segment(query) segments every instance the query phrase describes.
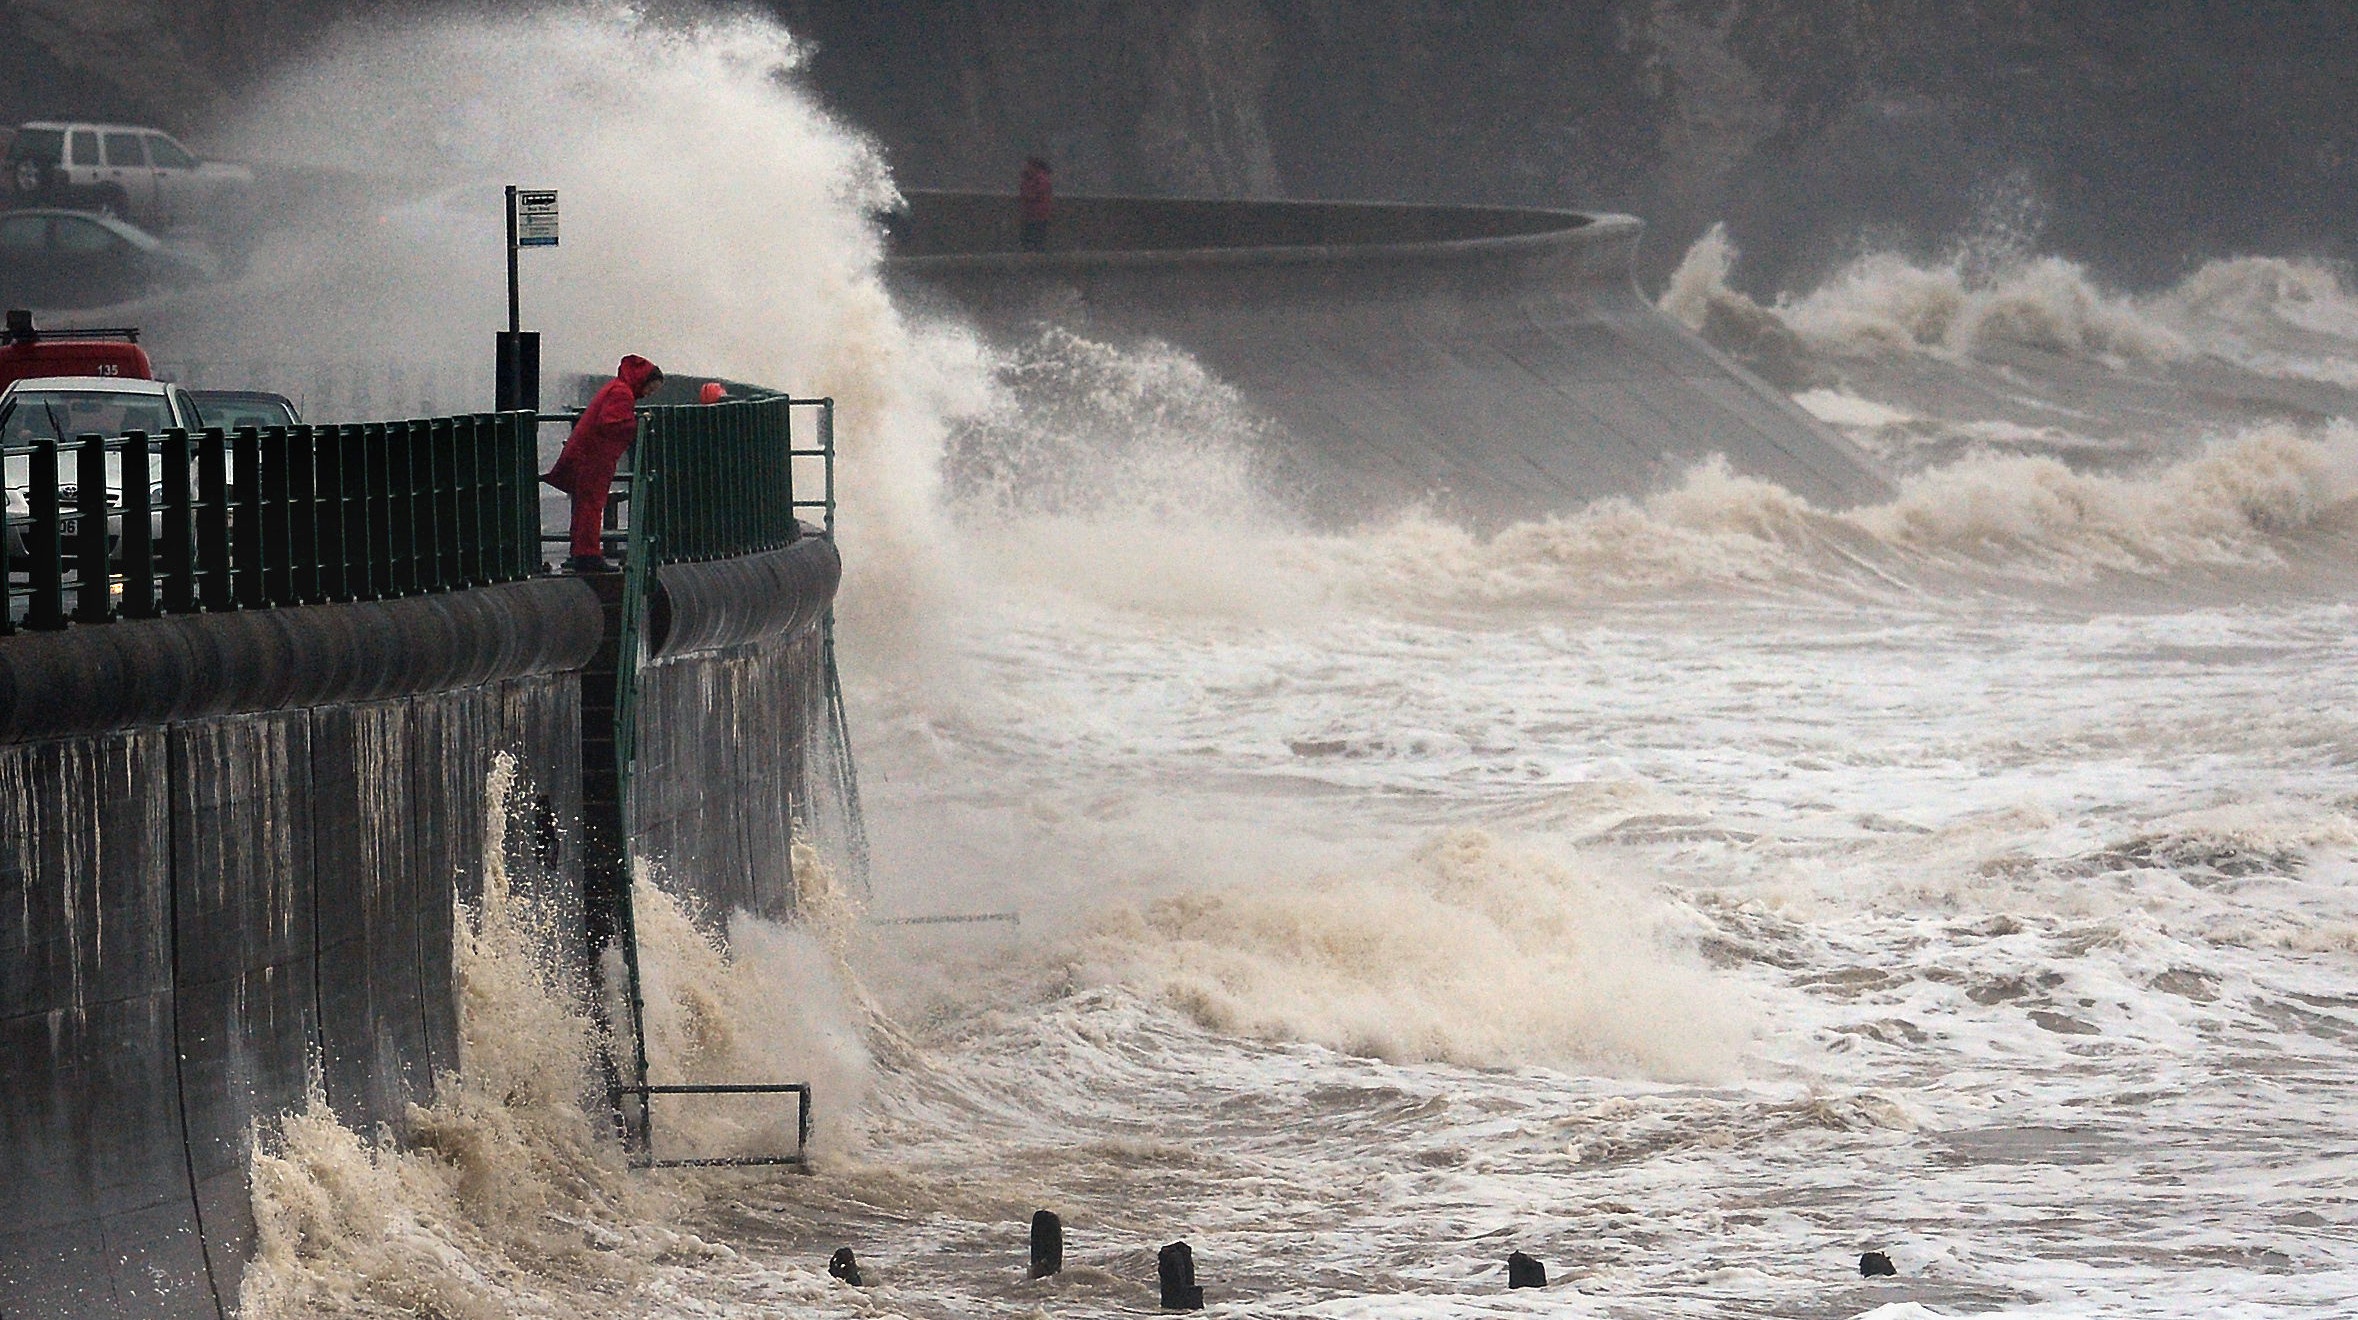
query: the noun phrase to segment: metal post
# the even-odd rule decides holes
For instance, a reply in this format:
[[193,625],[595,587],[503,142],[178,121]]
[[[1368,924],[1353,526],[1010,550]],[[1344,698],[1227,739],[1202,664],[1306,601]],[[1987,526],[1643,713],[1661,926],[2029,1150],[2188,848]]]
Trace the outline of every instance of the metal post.
[[173,613],[192,612],[198,607],[194,553],[193,473],[188,432],[177,428],[165,432],[162,437],[163,537],[159,564],[164,578],[163,607]]
[[265,569],[262,578],[263,602],[275,606],[293,604],[293,515],[287,434],[284,427],[271,427],[257,431],[257,466],[265,514],[262,522],[261,539]]
[[538,501],[537,420],[533,417],[510,417],[507,430],[502,433],[506,461],[505,498],[511,511],[511,532],[516,571],[523,577],[539,571],[542,563],[540,511]]
[[[4,501],[0,501],[0,637],[13,635],[16,630],[13,601],[15,594],[10,585],[13,579],[16,557],[11,551],[10,525],[13,520],[9,517]],[[21,535],[30,533],[28,525]]]
[[419,573],[418,537],[419,521],[414,449],[410,429],[401,422],[388,422],[377,428],[382,437],[387,490],[389,596],[413,595],[424,588]]
[[36,631],[62,630],[67,624],[63,603],[59,483],[60,461],[58,442],[50,438],[37,441],[30,459],[29,492],[31,523],[25,534],[31,559],[29,579],[30,594],[25,628]]
[[105,466],[106,450],[103,438],[92,433],[80,436],[77,466],[77,513],[79,524],[74,551],[77,587],[74,620],[81,623],[105,623],[113,617],[109,555],[109,505]]
[[121,613],[125,618],[151,618],[157,615],[154,528],[151,518],[151,491],[148,435],[136,429],[125,435],[121,454],[122,510],[123,525],[120,554],[123,567],[124,585]]
[[508,319],[508,330],[512,336],[520,333],[520,299],[518,261],[518,245],[517,186],[510,185],[505,188],[506,210],[506,244]]
[[326,599],[320,541],[320,516],[317,430],[309,426],[296,426],[283,430],[287,471],[284,479],[290,508],[288,529],[291,566],[288,580],[292,603],[321,603]]
[[520,410],[537,412],[539,405],[539,335],[525,335],[520,328],[519,236],[519,189],[512,185],[506,187],[506,258],[508,329],[496,337],[495,370],[495,409],[501,412]]
[[824,456],[824,531],[831,539],[835,533],[836,510],[835,478],[834,402],[831,397],[821,400],[820,426],[820,443]]
[[233,609],[237,605],[232,590],[230,532],[225,434],[220,428],[206,428],[200,435],[197,456],[197,555],[200,597],[203,609],[217,611]]
[[314,487],[318,510],[315,550],[318,599],[324,602],[350,599],[349,571],[350,553],[347,524],[347,489],[340,427],[321,426],[310,429]]
[[656,470],[660,431],[642,418],[630,485],[631,516],[624,552],[624,584],[616,662],[614,748],[622,871],[614,925],[625,963],[626,998],[633,1053],[632,1076],[640,1090],[636,1138],[650,1159],[654,1149],[651,1106],[644,1088],[650,1084],[645,1027],[644,994],[635,921],[635,881],[629,861],[635,828],[633,801],[638,690],[644,619],[657,583],[655,567],[662,548],[652,509],[660,502],[661,475]]
[[345,578],[342,600],[376,599],[377,552],[382,510],[372,494],[375,454],[363,425],[349,422],[337,428],[338,461],[345,513],[343,523]]
[[260,434],[258,427],[240,427],[231,439],[231,459],[235,489],[231,556],[235,570],[233,598],[243,608],[261,608],[268,604],[263,573],[266,556],[264,529],[266,503],[261,485]]
[[419,493],[416,516],[422,526],[418,541],[420,590],[443,591],[456,584],[445,538],[453,520],[445,501],[450,476],[439,443],[447,433],[430,422],[418,421],[407,424],[412,437],[414,467],[418,472]]
[[362,485],[368,529],[367,557],[368,575],[360,593],[360,599],[385,599],[396,595],[392,567],[396,550],[393,528],[394,510],[391,493],[394,480],[383,423],[369,423],[359,426],[360,451],[364,462]]

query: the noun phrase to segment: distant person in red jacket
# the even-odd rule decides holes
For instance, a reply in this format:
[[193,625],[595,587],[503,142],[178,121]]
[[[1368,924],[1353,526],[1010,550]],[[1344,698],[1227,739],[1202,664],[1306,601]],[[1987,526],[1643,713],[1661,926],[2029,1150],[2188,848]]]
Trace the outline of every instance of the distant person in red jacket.
[[610,571],[614,566],[604,558],[602,540],[604,512],[615,470],[637,436],[636,402],[651,393],[663,379],[662,371],[645,358],[632,354],[621,358],[616,377],[600,388],[576,422],[554,466],[541,480],[572,497],[571,556],[566,566],[574,572]]
[[1045,250],[1048,230],[1054,211],[1052,169],[1045,159],[1035,156],[1026,159],[1019,180],[1020,243],[1023,251],[1038,252]]

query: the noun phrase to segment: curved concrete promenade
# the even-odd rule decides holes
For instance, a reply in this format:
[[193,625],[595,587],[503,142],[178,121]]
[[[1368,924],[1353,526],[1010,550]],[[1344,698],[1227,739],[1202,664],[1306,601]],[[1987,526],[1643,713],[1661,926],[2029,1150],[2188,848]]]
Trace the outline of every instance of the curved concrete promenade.
[[1321,520],[1351,522],[1419,501],[1485,526],[1562,511],[1600,497],[1658,490],[1710,455],[1827,507],[1884,499],[1890,484],[1865,455],[1644,301],[1631,273],[1642,224],[1631,217],[1503,208],[1111,198],[1062,199],[1048,253],[1019,253],[1013,199],[995,195],[917,191],[894,225],[893,274],[915,298],[940,297],[1007,339],[1048,321],[1111,342],[1163,341],[1188,351],[1279,427],[1277,470],[1299,477],[1299,501]]

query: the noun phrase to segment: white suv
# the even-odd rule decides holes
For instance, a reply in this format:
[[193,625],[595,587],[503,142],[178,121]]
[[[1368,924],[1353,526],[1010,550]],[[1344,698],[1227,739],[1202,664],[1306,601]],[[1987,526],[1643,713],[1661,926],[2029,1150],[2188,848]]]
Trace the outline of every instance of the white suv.
[[114,214],[157,230],[199,219],[228,194],[253,184],[253,172],[243,165],[203,160],[159,130],[129,125],[43,121],[18,126],[6,150],[4,184],[18,205],[74,206]]

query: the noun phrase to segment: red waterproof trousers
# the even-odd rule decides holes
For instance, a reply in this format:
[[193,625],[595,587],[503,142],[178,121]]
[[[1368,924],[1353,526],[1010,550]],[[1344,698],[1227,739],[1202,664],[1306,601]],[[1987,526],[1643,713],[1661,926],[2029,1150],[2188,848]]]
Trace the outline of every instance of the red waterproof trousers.
[[656,372],[647,360],[634,355],[624,357],[616,377],[599,390],[577,421],[557,461],[542,480],[572,496],[571,554],[578,558],[601,557],[604,514],[614,474],[636,436],[635,406],[639,388]]
[[571,496],[571,554],[575,557],[600,557],[603,553],[602,538],[605,512],[613,479],[622,454],[608,449],[562,457],[546,479]]

